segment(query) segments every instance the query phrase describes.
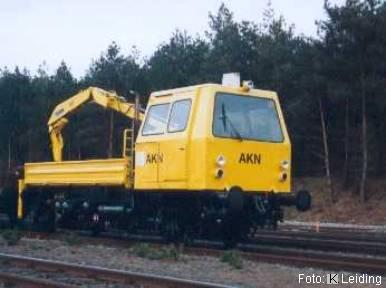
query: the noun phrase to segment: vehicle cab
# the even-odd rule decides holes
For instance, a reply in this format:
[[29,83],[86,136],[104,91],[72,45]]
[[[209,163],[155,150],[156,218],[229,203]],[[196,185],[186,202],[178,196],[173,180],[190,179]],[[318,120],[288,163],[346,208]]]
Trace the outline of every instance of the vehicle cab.
[[277,94],[271,91],[254,89],[247,85],[236,87],[214,84],[206,84],[151,93],[146,113],[136,141],[135,174],[135,189],[155,190],[204,191],[228,191],[233,187],[238,187],[248,193],[259,193],[263,192],[286,193],[291,192],[291,146]]

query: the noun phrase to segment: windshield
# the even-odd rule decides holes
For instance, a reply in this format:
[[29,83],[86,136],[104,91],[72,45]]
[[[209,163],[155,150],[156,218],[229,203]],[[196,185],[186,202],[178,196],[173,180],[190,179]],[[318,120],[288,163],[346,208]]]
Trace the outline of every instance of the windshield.
[[213,132],[214,136],[222,137],[263,141],[266,142],[283,142],[283,136],[279,120],[274,101],[270,99],[222,93],[218,93],[216,96],[214,114]]

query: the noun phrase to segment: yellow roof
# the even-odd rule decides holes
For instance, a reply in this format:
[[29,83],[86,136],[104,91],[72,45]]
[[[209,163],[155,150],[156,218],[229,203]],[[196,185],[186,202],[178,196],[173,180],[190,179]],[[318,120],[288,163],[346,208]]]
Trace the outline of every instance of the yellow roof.
[[[151,93],[151,97],[159,97],[186,92],[194,90],[200,88],[208,88],[206,87],[214,88],[219,90],[223,90],[227,92],[236,93],[244,93],[247,91],[243,91],[241,87],[225,86],[219,84],[211,83],[207,83],[203,84],[183,87],[157,91]],[[271,98],[272,96],[276,96],[276,92],[268,90],[255,89],[251,89],[246,93],[256,96],[268,97]]]

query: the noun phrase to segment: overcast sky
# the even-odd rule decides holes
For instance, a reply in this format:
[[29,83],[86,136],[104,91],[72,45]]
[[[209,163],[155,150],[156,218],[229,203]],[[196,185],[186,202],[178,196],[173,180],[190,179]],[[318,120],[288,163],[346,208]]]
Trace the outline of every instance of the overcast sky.
[[[76,77],[83,76],[92,60],[98,58],[111,42],[115,41],[121,46],[124,53],[129,52],[134,44],[140,52],[142,57],[150,56],[159,44],[168,40],[176,29],[185,30],[189,33],[194,35],[198,34],[203,35],[208,28],[208,13],[217,11],[222,1],[234,13],[236,20],[248,20],[256,22],[261,22],[262,14],[267,5],[268,0],[135,0],[0,0],[0,67],[6,66],[12,70],[17,64],[21,68],[25,67],[34,73],[39,65],[46,61],[46,68],[51,74],[63,59]],[[289,24],[295,24],[295,31],[299,34],[316,35],[315,20],[325,18],[323,7],[324,0],[272,0],[272,5],[277,15],[283,15]],[[331,3],[342,4],[345,0],[330,0]]]

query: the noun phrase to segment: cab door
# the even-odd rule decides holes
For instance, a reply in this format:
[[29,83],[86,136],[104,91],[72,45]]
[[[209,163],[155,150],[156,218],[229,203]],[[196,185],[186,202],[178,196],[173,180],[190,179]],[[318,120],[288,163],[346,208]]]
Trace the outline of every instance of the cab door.
[[178,95],[177,100],[172,103],[167,127],[167,134],[165,138],[160,141],[160,153],[164,155],[164,160],[160,165],[160,178],[159,178],[161,186],[167,188],[183,188],[187,180],[187,160],[189,145],[188,146],[189,124],[189,120],[191,112],[192,102],[191,98],[181,98],[188,95]]
[[152,184],[156,184],[159,179],[159,162],[163,159],[159,152],[159,143],[155,142],[144,143],[138,144],[136,148],[135,159],[135,166],[136,179],[141,179],[141,182]]
[[149,107],[144,124],[140,132],[141,135],[137,138],[136,144],[135,170],[135,189],[158,189],[160,180],[160,171],[161,165],[166,161],[163,153],[161,150],[161,144],[166,137],[165,131],[170,108],[170,104],[168,102],[152,105]]

